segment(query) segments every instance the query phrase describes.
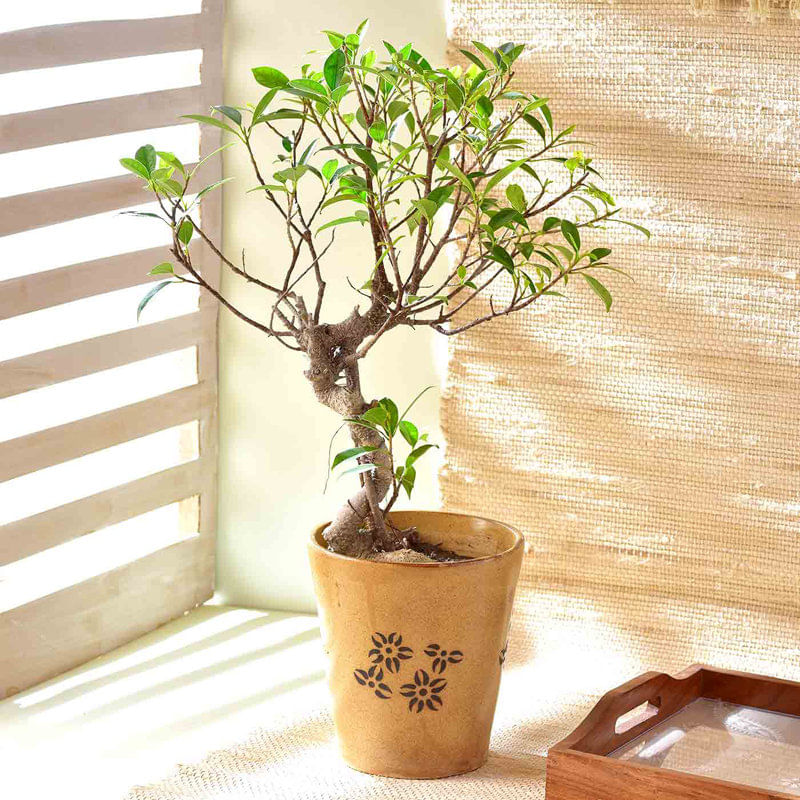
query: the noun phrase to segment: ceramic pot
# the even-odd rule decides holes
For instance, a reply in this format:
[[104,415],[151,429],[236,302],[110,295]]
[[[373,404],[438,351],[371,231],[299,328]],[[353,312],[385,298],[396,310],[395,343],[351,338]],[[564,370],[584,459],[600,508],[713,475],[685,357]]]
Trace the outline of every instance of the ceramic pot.
[[513,527],[479,517],[441,512],[403,511],[389,515],[399,528],[417,527],[421,538],[472,559],[449,563],[380,563],[346,557],[327,551],[322,535],[325,524],[314,530],[309,547],[325,649],[329,657],[329,684],[333,700],[333,714],[342,755],[348,765],[363,772],[399,778],[436,778],[472,771],[486,762],[515,588],[523,554],[523,538]]

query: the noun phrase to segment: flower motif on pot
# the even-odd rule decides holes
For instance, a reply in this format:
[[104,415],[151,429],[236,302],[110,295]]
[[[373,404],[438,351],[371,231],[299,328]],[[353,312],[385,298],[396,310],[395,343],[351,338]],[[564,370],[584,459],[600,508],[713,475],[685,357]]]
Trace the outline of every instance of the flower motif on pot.
[[459,650],[448,650],[440,647],[440,644],[428,644],[424,650],[425,654],[433,658],[432,671],[436,674],[442,674],[445,670],[448,664],[459,664],[463,659],[463,653]]
[[506,658],[508,643],[506,643],[500,652],[499,657],[499,663],[502,668]]
[[436,711],[442,706],[443,702],[441,695],[447,684],[446,680],[442,678],[431,679],[427,672],[423,670],[417,670],[414,674],[414,682],[402,685],[400,692],[404,697],[410,698],[408,706],[411,712],[421,713],[426,708],[432,711]]
[[401,660],[406,660],[412,658],[413,652],[410,647],[402,645],[402,636],[392,631],[388,636],[376,631],[372,636],[374,647],[368,654],[374,664],[384,664],[389,673],[398,673],[401,665]]
[[372,689],[377,697],[381,699],[390,699],[392,691],[388,685],[382,682],[384,678],[384,674],[383,670],[380,666],[374,665],[367,670],[359,669],[354,670],[354,675],[357,682]]

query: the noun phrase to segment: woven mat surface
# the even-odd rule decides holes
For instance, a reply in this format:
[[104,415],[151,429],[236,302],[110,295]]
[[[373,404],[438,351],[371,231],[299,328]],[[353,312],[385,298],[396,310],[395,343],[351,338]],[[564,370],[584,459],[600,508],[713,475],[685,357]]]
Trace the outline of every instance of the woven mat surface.
[[219,798],[542,798],[546,748],[569,732],[602,692],[647,669],[678,670],[695,661],[798,679],[800,674],[800,81],[800,26],[777,13],[758,26],[747,21],[747,3],[721,3],[714,17],[696,15],[689,0],[451,0],[452,49],[476,39],[496,44],[511,39],[530,44],[519,68],[527,88],[549,98],[556,119],[594,142],[598,166],[615,194],[655,234],[649,244],[622,229],[598,233],[597,243],[610,236],[620,265],[635,275],[636,284],[613,280],[616,308],[607,316],[585,287],[572,287],[570,302],[551,301],[534,312],[476,329],[453,341],[443,415],[448,448],[443,490],[446,507],[512,521],[526,532],[528,546],[489,765],[474,774],[428,784],[376,779],[347,770],[337,759],[322,681],[293,693],[292,702],[241,746],[214,754],[158,786],[133,790],[131,800],[215,800]]

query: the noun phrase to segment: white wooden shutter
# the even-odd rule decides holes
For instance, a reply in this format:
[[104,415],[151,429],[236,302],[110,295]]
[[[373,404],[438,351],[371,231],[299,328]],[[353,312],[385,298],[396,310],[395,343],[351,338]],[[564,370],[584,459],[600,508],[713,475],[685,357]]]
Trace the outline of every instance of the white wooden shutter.
[[[216,499],[217,309],[210,297],[182,294],[189,287],[167,287],[135,323],[137,299],[146,292],[147,270],[169,257],[166,234],[151,230],[158,222],[108,213],[149,202],[141,180],[117,167],[117,157],[132,154],[131,147],[111,159],[86,157],[97,138],[163,128],[165,138],[199,137],[199,158],[219,147],[219,131],[179,119],[182,114],[203,113],[222,100],[221,63],[223,0],[197,0],[196,12],[158,18],[77,21],[0,33],[0,96],[21,97],[27,84],[56,89],[54,97],[81,98],[92,85],[74,70],[118,71],[124,95],[32,108],[0,116],[0,163],[23,165],[25,186],[55,185],[0,195],[0,697],[8,696],[130,640],[206,600],[213,592]],[[168,65],[199,57],[201,69],[188,85],[170,86],[174,70],[158,68],[145,93],[131,93],[142,56]],[[200,213],[205,231],[220,239],[220,192],[205,196]],[[69,173],[100,171],[104,177],[59,182],[47,166],[56,163]],[[209,252],[198,251],[206,275],[216,284],[219,265]],[[109,231],[126,220],[128,239],[117,246]],[[203,173],[206,183],[218,179],[221,168],[217,157]],[[156,13],[168,13],[175,0],[152,5]],[[115,15],[114,4],[97,5],[107,17]],[[106,241],[101,257],[97,257],[99,240]],[[27,102],[36,106],[36,91]]]

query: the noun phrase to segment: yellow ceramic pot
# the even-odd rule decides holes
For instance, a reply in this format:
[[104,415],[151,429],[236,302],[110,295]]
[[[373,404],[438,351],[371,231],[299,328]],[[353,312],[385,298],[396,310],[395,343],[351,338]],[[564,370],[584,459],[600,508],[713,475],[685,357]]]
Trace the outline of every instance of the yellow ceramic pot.
[[333,713],[342,754],[348,765],[366,773],[405,778],[435,778],[472,771],[486,761],[515,588],[523,554],[523,537],[512,527],[484,518],[450,513],[409,511],[390,514],[393,522],[401,528],[416,527],[421,538],[472,559],[450,563],[382,563],[350,558],[329,552],[321,535],[325,524],[313,533],[309,549],[326,651],[329,657],[329,683],[333,700]]

